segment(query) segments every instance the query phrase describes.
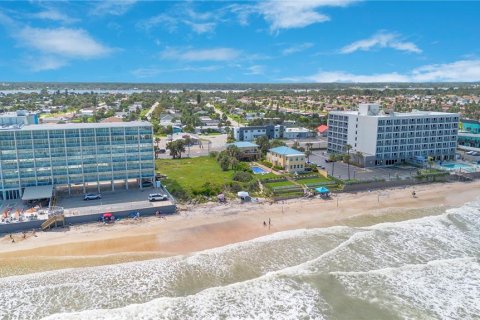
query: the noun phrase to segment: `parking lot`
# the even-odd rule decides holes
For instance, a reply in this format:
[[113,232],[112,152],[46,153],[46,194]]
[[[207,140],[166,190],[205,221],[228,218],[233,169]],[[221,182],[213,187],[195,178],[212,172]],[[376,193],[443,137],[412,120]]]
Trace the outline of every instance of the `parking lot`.
[[[364,181],[378,179],[390,180],[400,178],[404,179],[415,175],[418,169],[412,166],[398,166],[386,167],[364,168],[360,168],[350,164],[350,179],[362,180]],[[330,163],[325,161],[328,157],[325,151],[314,151],[310,157],[310,162],[317,165],[323,166],[326,170],[328,174],[340,179],[348,179],[348,165],[340,161],[334,163]]]
[[162,206],[172,205],[172,199],[162,201],[148,202],[148,195],[152,193],[168,194],[161,188],[145,188],[142,190],[138,189],[107,191],[101,193],[102,197],[101,199],[93,200],[84,200],[83,193],[70,195],[62,193],[58,195],[56,205],[64,208],[66,216],[73,215],[80,215],[96,213],[115,212],[119,211],[132,210],[132,211],[144,208],[157,208],[161,211]]

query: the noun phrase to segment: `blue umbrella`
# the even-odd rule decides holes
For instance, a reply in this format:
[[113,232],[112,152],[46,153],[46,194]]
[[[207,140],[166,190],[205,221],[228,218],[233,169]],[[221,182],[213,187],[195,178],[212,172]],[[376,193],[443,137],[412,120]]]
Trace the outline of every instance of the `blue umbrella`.
[[322,194],[327,193],[329,193],[329,189],[325,187],[320,187],[315,189],[318,193]]

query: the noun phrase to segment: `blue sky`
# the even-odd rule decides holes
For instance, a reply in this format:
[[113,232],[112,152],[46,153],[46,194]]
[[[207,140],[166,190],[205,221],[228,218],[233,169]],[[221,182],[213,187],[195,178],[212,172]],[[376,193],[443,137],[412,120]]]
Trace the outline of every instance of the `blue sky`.
[[474,1],[407,1],[299,0],[293,1],[275,0],[253,1],[136,1],[132,0],[92,2],[82,1],[31,1],[0,2],[0,81],[72,81],[95,82],[383,82],[480,81],[480,32],[480,2]]

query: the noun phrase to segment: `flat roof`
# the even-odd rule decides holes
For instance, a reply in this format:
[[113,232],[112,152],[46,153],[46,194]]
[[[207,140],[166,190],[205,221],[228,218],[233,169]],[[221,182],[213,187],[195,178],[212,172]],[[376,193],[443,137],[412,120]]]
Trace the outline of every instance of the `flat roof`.
[[236,142],[227,144],[227,146],[233,145],[239,147],[237,148],[254,147],[258,147],[258,145],[250,142],[246,142],[247,141],[243,142]]
[[343,115],[341,114],[350,115],[356,115],[368,117],[374,117],[383,118],[381,117],[390,118],[400,117],[423,116],[460,116],[456,113],[439,112],[433,111],[416,111],[403,113],[397,112],[390,113],[388,114],[384,113],[380,113],[375,115],[370,115],[360,114],[359,111],[332,111],[329,113]]
[[283,155],[302,155],[303,157],[304,153],[303,152],[284,146],[280,147],[278,147],[270,149],[269,152],[272,152]]
[[42,186],[36,186],[26,187],[23,194],[22,199],[23,201],[42,199],[51,198],[52,196],[53,189],[53,185],[44,185]]
[[152,126],[150,122],[142,121],[134,121],[132,122],[121,122],[93,123],[76,123],[54,124],[41,124],[18,126],[5,126],[0,128],[0,130],[4,131],[11,130],[21,130],[25,131],[36,130],[54,130],[77,129],[102,128],[123,127],[133,127]]

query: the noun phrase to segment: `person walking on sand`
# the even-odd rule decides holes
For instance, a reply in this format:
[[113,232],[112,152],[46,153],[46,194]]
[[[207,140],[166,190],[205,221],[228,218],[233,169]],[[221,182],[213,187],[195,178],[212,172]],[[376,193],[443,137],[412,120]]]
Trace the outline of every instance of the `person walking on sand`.
[[412,197],[415,198],[416,198],[416,194],[415,190],[413,191],[412,192]]
[[15,243],[15,239],[14,239],[12,234],[10,234],[10,239],[12,239],[12,241],[10,242]]
[[265,221],[263,223],[264,227],[268,226],[267,225]]
[[271,224],[271,220],[269,217],[268,226],[270,230]]

